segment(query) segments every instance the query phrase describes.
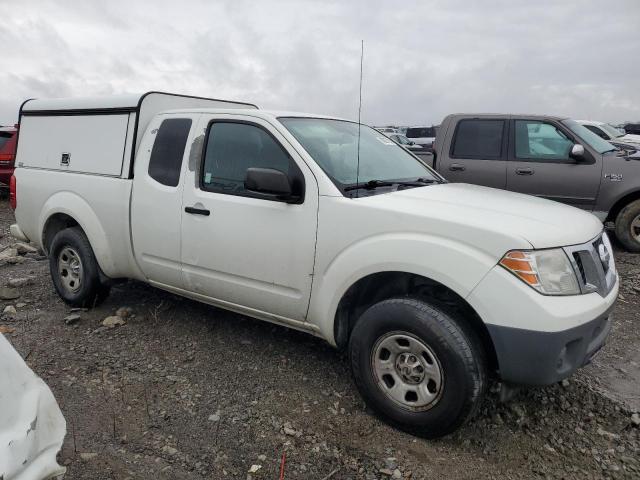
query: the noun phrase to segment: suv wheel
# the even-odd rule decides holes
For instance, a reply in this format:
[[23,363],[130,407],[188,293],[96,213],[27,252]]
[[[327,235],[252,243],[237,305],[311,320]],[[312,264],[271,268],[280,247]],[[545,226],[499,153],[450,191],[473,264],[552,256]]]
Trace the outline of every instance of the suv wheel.
[[615,232],[618,239],[629,252],[640,252],[640,200],[635,200],[624,207],[619,213],[615,222]]
[[487,381],[484,353],[475,336],[461,328],[461,323],[442,309],[419,300],[404,298],[386,300],[374,305],[364,312],[354,327],[349,344],[350,363],[355,382],[366,403],[384,420],[401,429],[428,438],[441,437],[455,430],[475,413],[483,398]]
[[49,250],[49,261],[50,271],[54,286],[60,297],[67,303],[75,307],[93,307],[102,302],[107,297],[110,287],[103,285],[100,281],[98,265],[88,239],[82,230],[77,227],[62,230],[56,234],[51,243]]

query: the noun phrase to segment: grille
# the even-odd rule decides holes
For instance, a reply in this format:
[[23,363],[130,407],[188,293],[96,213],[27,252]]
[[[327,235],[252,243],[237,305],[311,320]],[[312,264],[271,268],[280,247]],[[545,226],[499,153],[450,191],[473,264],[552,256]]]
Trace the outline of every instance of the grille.
[[612,253],[612,249],[605,232],[595,239],[582,245],[577,245],[564,248],[571,262],[579,282],[582,293],[589,293],[596,292],[605,297],[611,290],[615,284],[616,279],[615,266]]

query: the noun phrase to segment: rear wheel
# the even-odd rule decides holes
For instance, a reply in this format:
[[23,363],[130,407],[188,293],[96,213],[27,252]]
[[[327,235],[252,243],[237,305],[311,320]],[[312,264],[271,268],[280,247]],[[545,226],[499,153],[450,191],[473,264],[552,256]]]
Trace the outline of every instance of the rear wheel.
[[100,283],[99,268],[92,249],[84,232],[78,227],[63,229],[56,234],[51,243],[49,250],[49,261],[50,271],[54,286],[60,297],[67,303],[76,307],[92,307],[98,305],[108,296],[109,287]]
[[635,200],[624,207],[619,213],[615,222],[615,228],[616,236],[628,251],[633,252],[640,252],[640,200]]
[[386,300],[374,305],[364,312],[354,328],[349,343],[351,368],[358,389],[369,406],[384,420],[405,431],[428,438],[441,437],[455,430],[476,412],[484,395],[487,381],[484,353],[473,333],[464,331],[459,321],[442,309],[418,300],[404,298]]

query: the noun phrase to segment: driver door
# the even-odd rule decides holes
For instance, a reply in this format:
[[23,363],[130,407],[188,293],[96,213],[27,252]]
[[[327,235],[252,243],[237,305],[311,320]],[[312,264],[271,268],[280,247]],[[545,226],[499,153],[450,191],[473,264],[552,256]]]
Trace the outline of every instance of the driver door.
[[[197,130],[202,136],[202,151],[195,162],[189,164],[183,196],[181,256],[185,288],[227,308],[248,313],[262,312],[279,318],[301,321],[305,319],[310,295],[314,264],[318,202],[317,182],[308,167],[275,128],[263,119],[242,115],[203,115]],[[245,172],[251,167],[277,169],[304,182],[303,200],[294,204],[279,200],[261,198],[244,187]]]
[[510,155],[507,164],[507,190],[538,196],[588,210],[593,210],[597,196],[602,168],[601,155],[594,156],[585,148],[585,156],[580,161],[570,157],[571,147],[577,142],[571,133],[564,129],[560,125],[550,121],[533,119],[514,119],[511,126]]

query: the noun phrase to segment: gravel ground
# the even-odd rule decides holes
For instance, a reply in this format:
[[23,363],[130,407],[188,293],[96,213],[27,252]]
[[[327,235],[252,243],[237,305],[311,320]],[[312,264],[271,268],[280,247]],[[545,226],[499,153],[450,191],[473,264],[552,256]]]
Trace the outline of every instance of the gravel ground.
[[[640,256],[617,252],[616,256],[623,280],[622,295],[615,311],[615,322],[609,343],[592,364],[562,384],[519,392],[511,402],[502,405],[497,399],[498,384],[493,386],[478,417],[454,434],[440,441],[427,441],[399,432],[378,421],[365,407],[352,382],[345,357],[320,340],[307,335],[183,299],[136,282],[118,285],[104,304],[90,311],[73,312],[54,294],[46,260],[33,252],[22,256],[22,263],[0,265],[0,286],[18,280],[20,298],[10,301],[0,300],[0,310],[11,304],[18,312],[2,314],[0,325],[8,339],[52,389],[67,420],[67,434],[59,461],[68,467],[66,479],[248,479],[278,479],[284,457],[284,479],[446,478],[450,479],[519,478],[640,478],[640,430],[631,415],[640,408],[639,357]],[[14,217],[5,200],[0,203],[0,247],[14,243],[7,230]],[[101,323],[123,306],[124,325],[108,328]]]

